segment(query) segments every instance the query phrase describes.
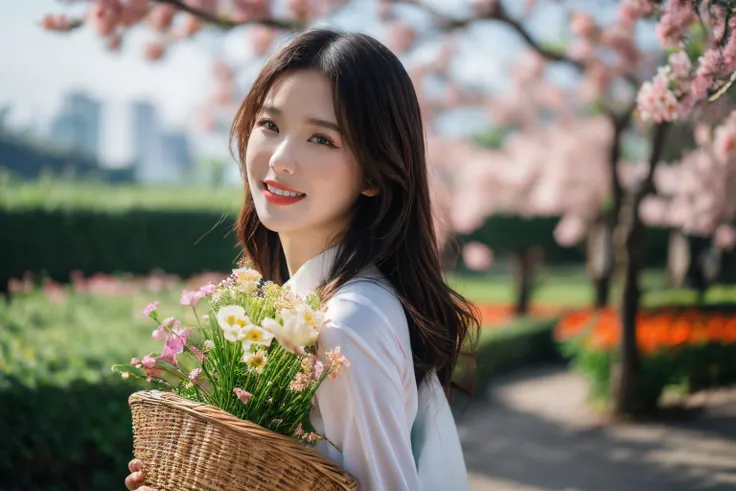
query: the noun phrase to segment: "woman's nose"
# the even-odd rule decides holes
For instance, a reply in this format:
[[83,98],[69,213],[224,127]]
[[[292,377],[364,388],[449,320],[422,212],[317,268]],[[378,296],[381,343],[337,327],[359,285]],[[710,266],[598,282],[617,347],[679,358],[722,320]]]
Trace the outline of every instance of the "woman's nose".
[[293,174],[296,169],[294,154],[293,143],[288,138],[281,141],[276,148],[269,161],[269,166],[277,173],[282,173]]

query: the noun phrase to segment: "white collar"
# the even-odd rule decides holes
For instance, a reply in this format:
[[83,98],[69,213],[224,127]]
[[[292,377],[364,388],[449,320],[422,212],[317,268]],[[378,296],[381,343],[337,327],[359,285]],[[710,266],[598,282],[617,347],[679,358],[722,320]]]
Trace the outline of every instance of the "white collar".
[[337,245],[330,248],[306,261],[284,285],[296,293],[303,293],[314,290],[319,286],[327,281],[331,272],[338,250]]

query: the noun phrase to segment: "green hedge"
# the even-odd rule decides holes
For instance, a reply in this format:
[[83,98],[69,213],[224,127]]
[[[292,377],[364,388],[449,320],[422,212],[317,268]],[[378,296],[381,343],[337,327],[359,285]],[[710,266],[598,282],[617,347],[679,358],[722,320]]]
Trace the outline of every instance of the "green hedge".
[[[463,237],[465,241],[476,240],[488,245],[493,249],[495,254],[503,255],[536,246],[541,248],[545,251],[544,261],[550,263],[577,263],[585,261],[585,243],[570,247],[562,247],[554,239],[553,232],[561,217],[554,216],[526,218],[509,215],[494,215],[488,219],[480,229]],[[664,266],[666,262],[669,233],[666,229],[650,228],[647,232],[647,263],[651,266]]]
[[122,489],[132,451],[131,415],[127,401],[130,394],[142,386],[132,381],[124,381],[111,372],[111,365],[156,350],[158,343],[151,339],[152,323],[140,313],[147,300],[158,297],[171,313],[178,312],[176,294],[140,294],[129,297],[113,297],[69,292],[65,301],[56,304],[37,290],[29,294],[16,294],[11,302],[0,300],[0,436],[0,490],[84,491]]
[[478,390],[482,390],[492,377],[519,367],[535,363],[547,363],[558,362],[562,360],[555,343],[553,334],[557,319],[546,319],[518,318],[502,328],[486,327],[481,334],[478,350],[477,367]]
[[3,266],[0,270],[0,285],[6,285],[10,278],[19,278],[28,271],[62,282],[68,281],[71,272],[77,270],[87,275],[98,273],[118,273],[147,274],[158,268],[184,277],[206,271],[228,271],[236,264],[239,254],[233,229],[235,218],[212,211],[129,210],[124,212],[57,209],[53,210],[31,209],[0,210],[0,228],[3,232],[3,238],[0,242],[0,255],[3,259]]

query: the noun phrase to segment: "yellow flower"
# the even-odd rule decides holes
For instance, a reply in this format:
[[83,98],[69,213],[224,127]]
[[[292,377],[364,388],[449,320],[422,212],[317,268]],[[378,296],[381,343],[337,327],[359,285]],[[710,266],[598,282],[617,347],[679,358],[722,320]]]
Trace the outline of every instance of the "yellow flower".
[[258,350],[253,353],[246,353],[243,357],[243,361],[249,368],[254,370],[261,374],[267,362],[267,357],[264,350]]

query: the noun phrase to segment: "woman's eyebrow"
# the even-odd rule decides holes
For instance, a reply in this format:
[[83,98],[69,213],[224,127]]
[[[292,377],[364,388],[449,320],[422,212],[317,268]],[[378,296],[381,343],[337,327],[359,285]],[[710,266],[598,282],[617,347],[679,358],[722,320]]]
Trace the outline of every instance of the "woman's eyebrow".
[[[315,117],[309,117],[306,119],[307,123],[328,128],[335,131],[339,133],[340,132],[340,128],[338,124],[332,121],[327,120]],[[274,106],[270,105],[264,105],[262,109],[265,112],[270,114],[279,116],[282,115],[282,111],[278,108]]]
[[307,118],[307,122],[314,125],[321,126],[331,129],[339,133],[340,132],[340,128],[338,124],[331,121],[325,120],[318,118],[311,117]]

